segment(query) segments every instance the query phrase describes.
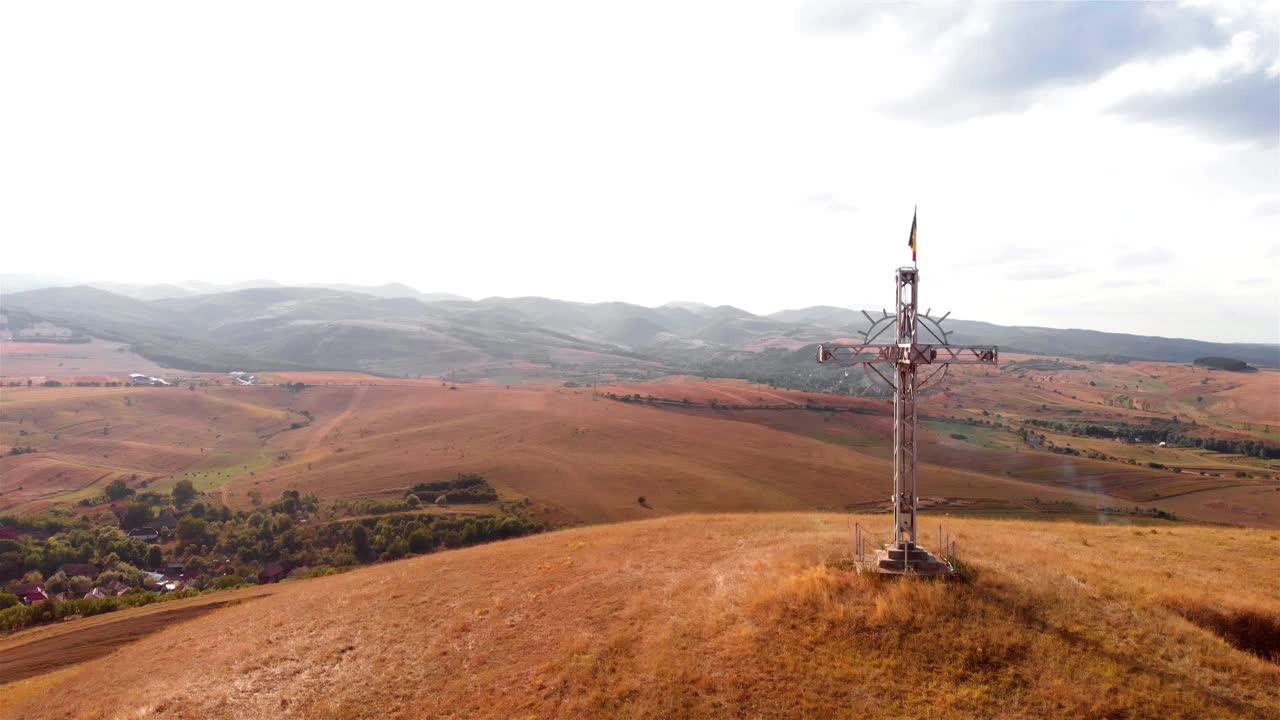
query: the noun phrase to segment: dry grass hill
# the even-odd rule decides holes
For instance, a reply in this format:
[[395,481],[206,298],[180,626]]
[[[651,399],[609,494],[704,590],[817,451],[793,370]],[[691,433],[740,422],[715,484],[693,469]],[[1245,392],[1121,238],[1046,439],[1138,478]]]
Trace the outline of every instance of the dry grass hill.
[[[1280,709],[1280,536],[1273,531],[1176,527],[1146,528],[964,519],[946,521],[972,577],[969,582],[883,581],[845,571],[853,519],[883,526],[883,518],[826,514],[695,515],[577,529],[433,555],[280,586],[277,591],[163,630],[105,656],[0,687],[0,718],[87,718],[727,718],[1275,718]],[[29,630],[0,643],[0,656],[12,663],[37,650],[50,632],[67,648],[78,642],[66,626]],[[126,623],[135,610],[109,616]]]
[[[270,500],[289,488],[315,492],[327,500],[402,495],[411,485],[473,471],[487,476],[505,499],[530,498],[541,513],[558,521],[614,522],[670,513],[874,508],[881,505],[890,471],[890,407],[886,401],[807,393],[736,381],[709,381],[679,377],[643,384],[578,388],[390,380],[352,373],[272,374],[272,381],[309,383],[301,392],[276,386],[6,388],[0,395],[0,443],[34,447],[34,453],[0,458],[0,512],[23,512],[98,496],[114,478],[163,491],[184,477],[234,507],[248,508],[256,495]],[[1222,373],[1165,364],[1062,363],[1014,356],[998,371],[957,373],[923,404],[923,495],[934,510],[1029,515],[1061,512],[1068,502],[1087,513],[1097,506],[1158,508],[1197,521],[1280,527],[1280,486],[1275,481],[1277,461],[1063,434],[1044,428],[1047,440],[1075,455],[1030,447],[1013,432],[1020,423],[1048,420],[1146,425],[1179,415],[1203,434],[1275,443],[1280,430],[1280,372]],[[676,405],[612,401],[602,392],[677,400]],[[784,406],[792,409],[738,409],[731,406]]]

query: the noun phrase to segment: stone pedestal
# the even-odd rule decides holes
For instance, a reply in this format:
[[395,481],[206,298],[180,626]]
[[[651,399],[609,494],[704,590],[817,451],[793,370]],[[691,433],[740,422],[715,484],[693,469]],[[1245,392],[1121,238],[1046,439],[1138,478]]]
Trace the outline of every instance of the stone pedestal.
[[872,571],[889,574],[911,574],[934,577],[947,577],[956,575],[954,568],[945,560],[938,558],[920,546],[910,543],[904,543],[897,545],[888,545],[876,552],[874,560],[869,564]]

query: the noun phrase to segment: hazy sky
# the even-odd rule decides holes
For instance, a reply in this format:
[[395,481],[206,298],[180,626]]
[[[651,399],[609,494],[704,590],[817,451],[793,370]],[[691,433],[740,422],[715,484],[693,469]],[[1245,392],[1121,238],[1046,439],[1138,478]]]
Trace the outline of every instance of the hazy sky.
[[1241,341],[1280,341],[1280,7],[1276,3],[920,5],[752,2],[250,2],[9,2],[0,7],[0,227],[5,271],[142,282],[271,278],[284,282],[407,283],[425,291],[659,304],[672,299],[734,304],[758,313],[818,304],[889,305],[894,267],[911,261],[906,243],[913,205],[919,204],[922,303],[963,318]]

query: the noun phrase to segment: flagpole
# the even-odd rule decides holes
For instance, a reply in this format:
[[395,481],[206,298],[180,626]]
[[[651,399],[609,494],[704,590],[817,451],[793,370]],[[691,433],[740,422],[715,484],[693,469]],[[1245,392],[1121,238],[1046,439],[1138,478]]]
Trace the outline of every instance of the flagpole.
[[913,207],[913,269],[918,270],[917,256],[918,238],[918,204]]

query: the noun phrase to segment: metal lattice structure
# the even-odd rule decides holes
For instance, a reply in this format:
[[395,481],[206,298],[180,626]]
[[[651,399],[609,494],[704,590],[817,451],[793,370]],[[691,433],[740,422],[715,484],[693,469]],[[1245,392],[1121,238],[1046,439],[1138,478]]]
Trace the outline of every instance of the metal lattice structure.
[[[863,334],[863,343],[855,345],[819,345],[817,362],[848,366],[861,365],[869,374],[874,373],[894,391],[894,493],[892,498],[895,520],[893,540],[877,553],[876,569],[887,572],[945,575],[954,572],[946,561],[936,558],[918,545],[917,511],[919,500],[917,480],[916,401],[920,390],[942,377],[952,364],[995,365],[998,360],[998,348],[994,346],[961,346],[948,344],[943,324],[949,313],[935,319],[927,309],[923,315],[918,312],[918,270],[914,267],[901,267],[896,272],[896,313],[892,316],[885,310],[879,320],[863,311],[871,325]],[[881,337],[892,330],[894,342],[880,341]]]

